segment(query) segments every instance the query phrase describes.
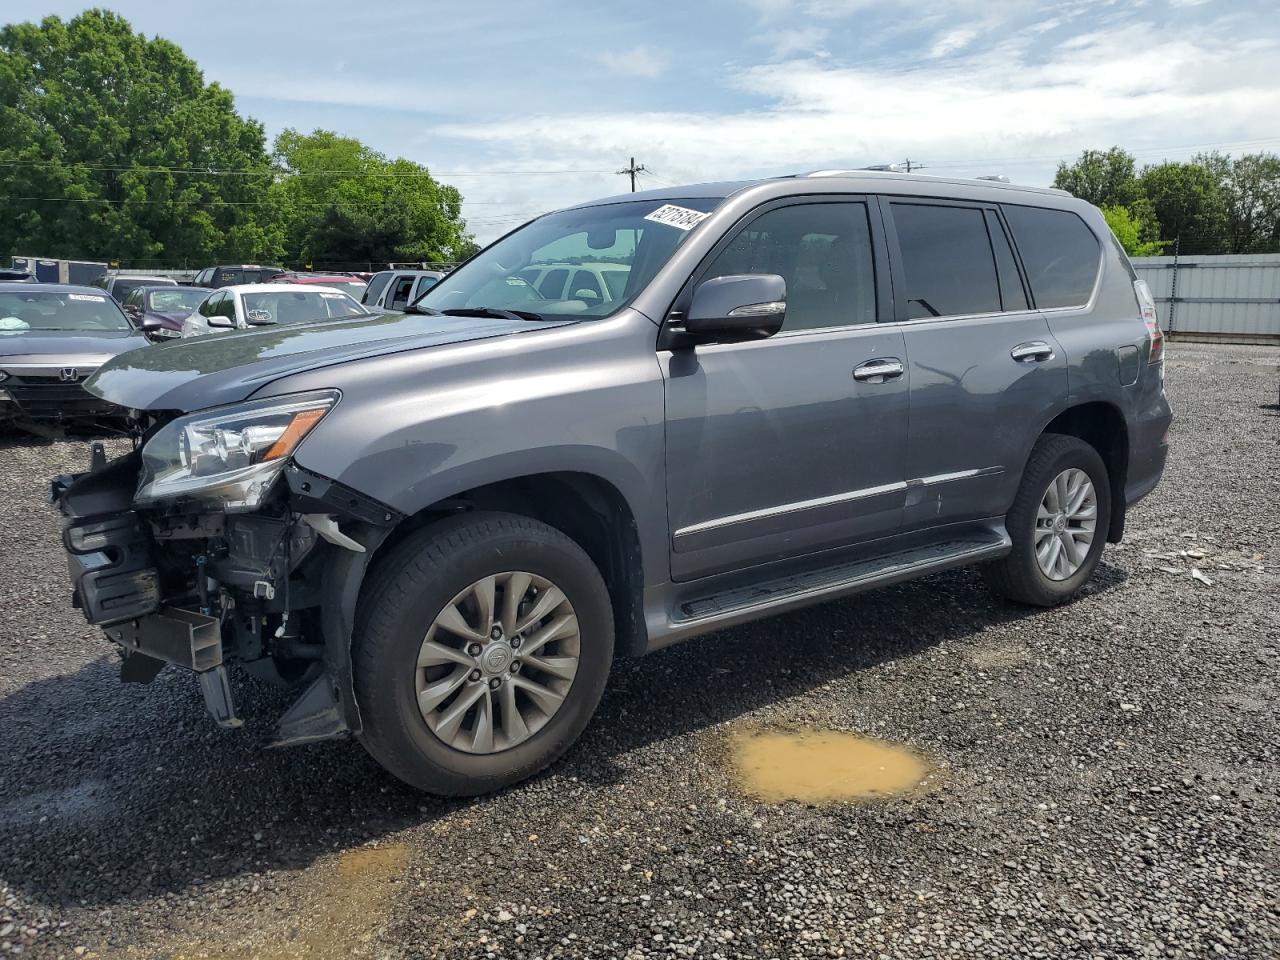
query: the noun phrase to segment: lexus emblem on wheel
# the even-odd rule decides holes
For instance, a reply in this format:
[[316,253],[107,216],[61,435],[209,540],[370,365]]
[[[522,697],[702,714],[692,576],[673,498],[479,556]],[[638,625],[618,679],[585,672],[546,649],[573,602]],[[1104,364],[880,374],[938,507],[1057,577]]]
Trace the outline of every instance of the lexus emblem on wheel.
[[73,382],[79,379],[78,369],[74,367],[66,367],[60,369],[60,379],[64,382]]

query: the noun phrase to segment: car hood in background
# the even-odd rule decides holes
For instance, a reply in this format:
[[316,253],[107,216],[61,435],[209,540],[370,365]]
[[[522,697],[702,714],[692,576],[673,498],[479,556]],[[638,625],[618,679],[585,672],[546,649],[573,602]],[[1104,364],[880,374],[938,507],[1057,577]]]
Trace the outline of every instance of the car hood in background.
[[61,357],[90,357],[113,356],[145,346],[148,341],[137,331],[80,331],[32,330],[21,332],[0,330],[0,367],[10,357],[46,358],[51,362]]
[[235,402],[249,397],[266,384],[282,377],[347,361],[404,351],[482,339],[563,325],[564,321],[532,321],[397,313],[385,316],[282,326],[270,326],[182,340],[119,357],[104,365],[85,385],[91,393],[126,408],[189,411]]

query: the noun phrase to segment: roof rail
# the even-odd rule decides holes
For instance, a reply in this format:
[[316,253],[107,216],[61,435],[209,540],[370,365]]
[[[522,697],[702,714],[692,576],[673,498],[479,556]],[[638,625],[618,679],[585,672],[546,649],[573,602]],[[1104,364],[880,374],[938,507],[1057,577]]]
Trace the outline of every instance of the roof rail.
[[975,179],[987,181],[993,181],[1008,184],[1012,182],[1008,176],[1001,174],[996,174],[992,175],[984,175],[976,177]]

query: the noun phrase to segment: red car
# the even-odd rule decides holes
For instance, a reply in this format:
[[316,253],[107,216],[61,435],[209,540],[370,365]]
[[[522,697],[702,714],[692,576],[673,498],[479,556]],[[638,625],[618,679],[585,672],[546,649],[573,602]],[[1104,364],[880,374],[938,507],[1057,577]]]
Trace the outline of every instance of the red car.
[[367,282],[352,273],[339,273],[329,274],[294,272],[282,272],[271,277],[265,282],[274,283],[303,284],[316,284],[334,287],[347,293],[359,302],[367,286]]

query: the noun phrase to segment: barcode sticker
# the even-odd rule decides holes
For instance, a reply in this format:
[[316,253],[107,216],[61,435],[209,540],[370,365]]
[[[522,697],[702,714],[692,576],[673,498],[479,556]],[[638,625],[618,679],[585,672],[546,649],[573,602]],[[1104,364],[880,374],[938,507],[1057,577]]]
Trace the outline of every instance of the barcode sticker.
[[658,208],[644,217],[643,219],[671,226],[684,231],[690,231],[710,214],[671,204],[667,204]]

